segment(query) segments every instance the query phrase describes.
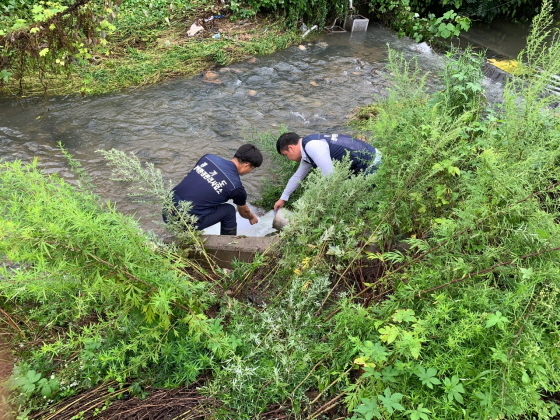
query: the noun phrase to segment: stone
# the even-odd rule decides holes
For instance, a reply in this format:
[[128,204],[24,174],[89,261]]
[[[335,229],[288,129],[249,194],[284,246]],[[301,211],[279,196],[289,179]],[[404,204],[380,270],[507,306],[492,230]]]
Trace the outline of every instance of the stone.
[[273,220],[273,228],[279,231],[283,229],[289,222],[289,217],[291,216],[292,212],[283,208],[280,208],[276,213]]

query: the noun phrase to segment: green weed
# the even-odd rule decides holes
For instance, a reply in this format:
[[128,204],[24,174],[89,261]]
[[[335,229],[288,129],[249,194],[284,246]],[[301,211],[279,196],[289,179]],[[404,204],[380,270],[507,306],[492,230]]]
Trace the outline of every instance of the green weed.
[[50,402],[108,380],[124,383],[130,378],[148,374],[155,383],[166,384],[194,381],[202,371],[233,349],[218,323],[207,319],[203,312],[214,302],[214,295],[207,290],[207,285],[195,280],[183,270],[180,256],[141,231],[133,220],[117,213],[111,204],[100,203],[97,197],[83,189],[79,191],[59,178],[42,174],[34,164],[25,165],[18,161],[0,166],[0,196],[4,204],[0,213],[0,253],[6,260],[0,267],[1,289],[1,305],[26,324],[35,333],[19,337],[25,349],[23,366],[15,374],[14,383],[24,406],[37,408],[46,403],[41,397],[48,393]]

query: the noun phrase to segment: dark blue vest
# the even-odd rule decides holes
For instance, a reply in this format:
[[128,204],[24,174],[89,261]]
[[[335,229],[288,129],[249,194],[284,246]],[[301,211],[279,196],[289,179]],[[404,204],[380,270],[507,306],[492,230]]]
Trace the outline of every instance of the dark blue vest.
[[[302,146],[304,150],[309,141],[321,139],[326,140],[329,146],[331,159],[341,161],[348,153],[351,164],[350,169],[355,174],[366,170],[371,171],[376,171],[376,167],[369,168],[376,155],[376,148],[365,142],[347,135],[333,134],[313,134],[302,138]],[[315,169],[317,165],[308,155],[308,159]]]
[[192,202],[192,209],[190,213],[202,217],[214,212],[217,206],[231,199],[237,205],[245,205],[247,196],[246,192],[241,182],[239,174],[235,165],[232,161],[212,154],[208,154],[200,158],[196,165],[179,184],[172,189],[174,193],[173,199],[176,204],[180,201],[188,201]]

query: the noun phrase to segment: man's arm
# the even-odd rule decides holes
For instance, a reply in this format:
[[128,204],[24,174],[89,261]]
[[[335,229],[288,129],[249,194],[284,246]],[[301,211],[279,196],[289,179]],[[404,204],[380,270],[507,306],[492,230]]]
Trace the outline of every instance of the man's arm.
[[241,205],[243,206],[237,205],[237,209],[241,217],[248,219],[251,225],[258,223],[258,219],[256,215],[253,214],[247,205]]
[[283,207],[285,203],[289,198],[292,193],[296,190],[302,180],[305,178],[312,168],[311,164],[302,160],[298,168],[289,180],[279,200],[274,204],[274,210],[278,210],[278,209]]
[[305,150],[306,154],[314,161],[317,166],[321,171],[324,176],[328,175],[332,173],[334,169],[329,146],[327,140],[316,139],[318,140],[312,140],[307,143]]

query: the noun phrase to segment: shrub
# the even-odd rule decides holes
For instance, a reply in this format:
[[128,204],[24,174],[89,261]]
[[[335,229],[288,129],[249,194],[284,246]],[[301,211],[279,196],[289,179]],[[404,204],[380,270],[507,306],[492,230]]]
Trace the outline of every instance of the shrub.
[[178,253],[141,231],[134,220],[119,214],[111,204],[101,204],[98,198],[86,190],[76,188],[53,175],[47,176],[37,169],[36,163],[25,165],[17,161],[0,165],[0,198],[3,204],[0,214],[0,255],[4,256],[0,269],[0,305],[30,330],[18,337],[24,350],[13,383],[23,407],[37,408],[46,402],[40,396],[48,396],[51,402],[108,380],[124,383],[134,378],[146,378],[145,383],[151,382],[169,386],[192,382],[217,359],[221,359],[235,347],[234,341],[224,334],[219,323],[206,317],[205,311],[216,299],[206,283],[194,278],[204,278],[204,272],[188,262],[191,274],[184,271],[185,264]]

